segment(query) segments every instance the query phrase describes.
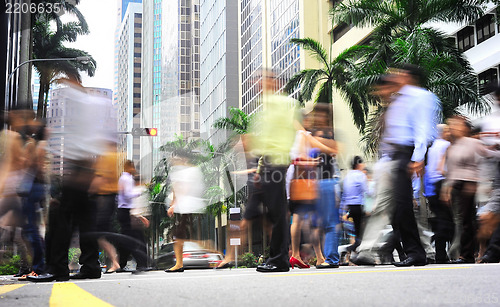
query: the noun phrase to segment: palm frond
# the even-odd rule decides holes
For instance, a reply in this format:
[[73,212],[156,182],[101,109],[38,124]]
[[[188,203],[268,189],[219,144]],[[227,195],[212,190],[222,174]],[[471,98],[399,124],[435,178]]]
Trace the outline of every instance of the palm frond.
[[310,52],[313,56],[317,58],[317,60],[325,65],[327,68],[329,64],[327,52],[319,42],[311,38],[291,38],[290,42],[298,45],[304,49],[305,50]]

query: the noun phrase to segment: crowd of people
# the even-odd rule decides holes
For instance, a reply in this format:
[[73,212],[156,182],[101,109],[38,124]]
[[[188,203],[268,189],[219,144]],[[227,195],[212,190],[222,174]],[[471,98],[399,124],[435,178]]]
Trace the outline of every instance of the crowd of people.
[[[26,107],[14,108],[8,112],[7,128],[0,133],[0,225],[2,245],[9,243],[15,245],[21,259],[19,272],[15,276],[32,282],[77,279],[100,278],[102,271],[99,259],[99,247],[105,251],[111,263],[108,273],[124,270],[130,253],[136,259],[138,271],[148,270],[147,253],[142,227],[147,227],[149,223],[143,216],[145,205],[134,201],[143,193],[132,161],[125,161],[123,173],[118,171],[120,156],[117,151],[117,134],[101,128],[110,107],[98,97],[91,95],[75,81],[66,80],[66,90],[61,93],[64,103],[70,104],[74,116],[68,116],[59,133],[64,139],[64,173],[60,176],[51,176],[51,154],[47,145],[48,133],[43,120],[35,119],[34,111]],[[81,252],[79,259],[80,266],[78,273],[70,276],[68,253],[75,231]],[[116,212],[120,233],[113,231],[113,218]]]
[[[420,67],[408,64],[391,70],[378,81],[373,90],[373,95],[379,97],[382,107],[379,156],[371,171],[367,169],[362,157],[356,156],[351,161],[351,169],[342,177],[336,161],[338,150],[333,134],[331,105],[317,104],[311,112],[300,115],[291,108],[289,99],[275,94],[275,74],[265,70],[262,83],[264,89],[263,108],[256,126],[245,138],[248,151],[255,164],[248,178],[249,199],[246,205],[242,224],[231,236],[245,238],[247,225],[258,216],[265,215],[272,226],[269,258],[256,269],[261,272],[283,272],[295,267],[308,268],[313,264],[317,269],[336,268],[340,265],[364,265],[393,264],[397,266],[421,266],[431,263],[483,263],[500,261],[498,201],[499,160],[497,111],[486,117],[474,128],[466,117],[458,115],[448,118],[441,124],[441,105],[436,95],[421,86],[425,73]],[[232,246],[218,270],[234,266],[234,252]],[[339,253],[339,239],[350,239],[350,244]],[[303,243],[307,243],[315,253],[302,252]],[[500,107],[500,92],[497,88],[493,95]],[[478,186],[482,186],[481,195],[477,195]],[[480,203],[480,197],[488,200]]]
[[[371,171],[361,156],[354,157],[343,177],[336,159],[339,149],[333,133],[333,110],[331,105],[319,103],[309,112],[301,112],[290,98],[276,94],[277,75],[265,69],[259,82],[263,90],[262,108],[247,135],[242,137],[248,169],[243,172],[248,175],[248,197],[241,222],[229,232],[229,237],[239,237],[245,247],[247,227],[257,218],[266,216],[270,239],[268,258],[256,268],[260,272],[285,272],[294,267],[325,269],[337,268],[341,265],[372,265],[392,263],[396,266],[421,266],[431,263],[487,263],[500,261],[500,164],[498,111],[491,114],[474,127],[465,116],[455,115],[441,123],[441,105],[436,95],[421,86],[425,73],[415,65],[403,65],[380,78],[373,90],[382,105],[379,156]],[[21,257],[21,270],[17,276],[22,280],[36,281],[100,278],[99,249],[105,251],[110,263],[107,273],[123,271],[131,254],[136,260],[138,272],[149,270],[143,229],[149,225],[139,198],[143,193],[133,162],[126,161],[121,172],[116,135],[95,130],[105,107],[76,83],[68,81],[68,98],[79,116],[66,125],[65,138],[64,174],[59,182],[49,179],[47,140],[47,130],[41,120],[35,120],[33,110],[13,109],[8,113],[8,127],[0,135],[1,170],[0,175],[0,217],[1,241],[15,244]],[[183,242],[189,238],[192,214],[203,213],[205,206],[202,172],[184,155],[173,157],[169,178],[173,188],[168,215],[176,217],[173,234],[176,263],[166,273],[183,272]],[[81,252],[79,273],[69,276],[68,253],[74,231],[77,231]],[[230,245],[217,270],[234,266],[234,246]],[[421,206],[430,208],[430,217],[422,219]],[[113,219],[116,215],[121,233],[113,231]],[[342,239],[349,241],[344,253],[338,249]],[[314,252],[306,255],[303,243],[308,243]],[[500,107],[500,91],[497,87],[493,94]],[[40,220],[41,205],[48,216]]]

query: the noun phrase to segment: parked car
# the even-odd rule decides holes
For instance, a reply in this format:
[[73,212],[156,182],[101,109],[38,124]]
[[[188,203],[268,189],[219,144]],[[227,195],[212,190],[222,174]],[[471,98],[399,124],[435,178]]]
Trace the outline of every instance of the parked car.
[[[223,259],[223,255],[216,251],[212,251],[204,248],[195,242],[189,241],[185,241],[183,251],[183,266],[185,269],[198,268],[212,268],[217,266]],[[167,269],[173,266],[176,262],[173,246],[173,242],[161,245],[157,260],[155,261],[157,269]]]

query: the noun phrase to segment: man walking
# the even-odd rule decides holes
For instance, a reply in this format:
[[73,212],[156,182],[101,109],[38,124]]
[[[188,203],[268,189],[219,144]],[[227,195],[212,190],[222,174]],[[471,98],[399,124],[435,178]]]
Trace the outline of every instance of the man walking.
[[395,210],[392,221],[393,229],[400,233],[404,251],[408,257],[404,260],[393,264],[399,266],[426,265],[426,253],[420,241],[417,225],[413,211],[413,196],[411,174],[416,173],[421,176],[424,166],[424,162],[427,148],[436,135],[435,124],[439,103],[437,97],[432,93],[420,87],[421,81],[424,75],[422,69],[414,65],[404,64],[402,68],[392,73],[389,77],[389,81],[395,85],[397,90],[393,100],[389,105],[385,115],[384,128],[381,147],[382,153],[394,162],[394,166],[392,179],[393,187],[392,194]]

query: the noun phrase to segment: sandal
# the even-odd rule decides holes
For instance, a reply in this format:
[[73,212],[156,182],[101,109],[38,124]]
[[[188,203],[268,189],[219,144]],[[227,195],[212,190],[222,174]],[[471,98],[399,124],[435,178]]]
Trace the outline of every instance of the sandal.
[[22,275],[22,276],[18,278],[18,281],[26,281],[28,276],[38,277],[38,274],[33,271],[31,273]]

